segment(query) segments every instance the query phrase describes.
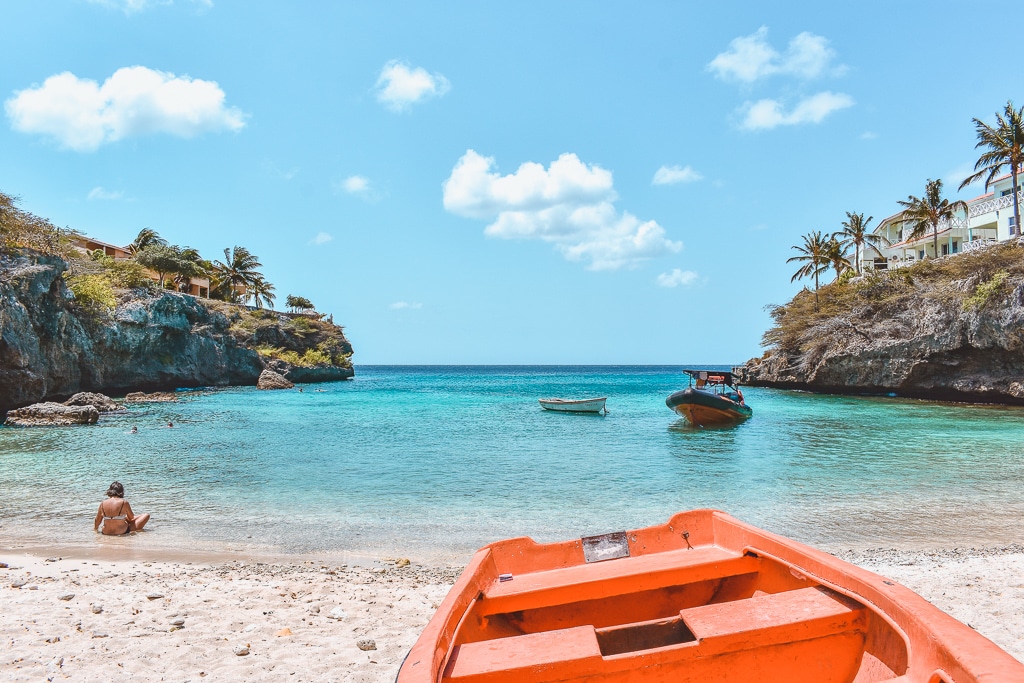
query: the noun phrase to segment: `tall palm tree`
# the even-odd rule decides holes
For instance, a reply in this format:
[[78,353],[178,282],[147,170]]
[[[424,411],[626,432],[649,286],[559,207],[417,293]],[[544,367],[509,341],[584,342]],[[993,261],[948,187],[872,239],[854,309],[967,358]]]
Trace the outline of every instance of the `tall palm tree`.
[[939,222],[943,220],[951,222],[957,210],[967,211],[967,204],[960,200],[953,202],[942,198],[942,179],[933,180],[929,179],[926,184],[926,191],[924,197],[909,195],[907,200],[898,202],[905,209],[903,213],[903,222],[911,224],[911,231],[906,240],[912,241],[922,237],[931,229],[933,235],[935,256],[939,255],[937,236]]
[[257,257],[249,252],[245,247],[236,246],[232,249],[226,247],[224,251],[225,261],[213,261],[213,274],[216,281],[215,290],[219,297],[229,301],[237,301],[245,291],[245,298],[249,298],[247,292],[256,285],[257,279],[264,279],[258,268],[263,267]]
[[976,118],[972,119],[976,129],[978,141],[975,148],[987,148],[975,164],[975,173],[965,179],[960,185],[959,190],[985,176],[985,191],[991,183],[1007,164],[1012,176],[1012,188],[1014,212],[1014,223],[1018,235],[1021,234],[1020,210],[1018,195],[1018,174],[1024,167],[1024,106],[1015,111],[1012,101],[1008,101],[1003,114],[996,112],[997,126],[994,128]]
[[800,253],[796,256],[787,259],[787,263],[795,261],[804,263],[791,278],[791,282],[806,277],[813,276],[815,281],[815,305],[817,309],[818,299],[819,275],[827,270],[830,264],[828,257],[828,246],[829,240],[825,239],[820,231],[815,231],[803,236],[804,244],[791,246]]
[[825,256],[829,263],[834,269],[836,273],[836,281],[846,271],[853,267],[847,257],[847,247],[833,235],[826,243],[826,249]]
[[873,217],[864,218],[864,213],[846,212],[847,220],[842,222],[843,230],[833,233],[832,237],[840,239],[840,244],[847,249],[852,245],[855,249],[855,263],[857,274],[861,275],[861,263],[860,254],[863,248],[865,254],[868,247],[873,247],[877,252],[880,245],[889,246],[889,240],[883,235],[869,232],[868,225],[873,219]]
[[128,246],[128,250],[134,255],[146,248],[150,246],[167,246],[168,244],[166,240],[159,236],[157,232],[149,228],[143,228],[138,234],[134,241]]
[[272,310],[274,301],[276,297],[273,293],[275,287],[261,275],[254,279],[250,286],[247,288],[246,299],[252,299],[257,309],[262,308],[264,301]]

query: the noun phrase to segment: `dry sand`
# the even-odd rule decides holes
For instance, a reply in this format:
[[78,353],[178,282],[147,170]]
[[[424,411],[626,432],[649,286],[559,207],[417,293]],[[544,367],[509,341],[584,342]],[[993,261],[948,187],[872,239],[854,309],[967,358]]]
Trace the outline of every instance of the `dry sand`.
[[[38,556],[6,551],[0,557],[10,567],[0,570],[0,680],[27,681],[317,681],[392,682],[400,662],[458,575],[459,568],[429,567],[384,561],[362,565],[344,565],[313,560],[272,563],[227,561],[199,564]],[[847,559],[906,584],[944,610],[977,629],[1019,659],[1024,660],[1024,546],[997,549],[913,552],[882,550],[842,554]],[[375,649],[360,649],[358,642],[372,639]]]

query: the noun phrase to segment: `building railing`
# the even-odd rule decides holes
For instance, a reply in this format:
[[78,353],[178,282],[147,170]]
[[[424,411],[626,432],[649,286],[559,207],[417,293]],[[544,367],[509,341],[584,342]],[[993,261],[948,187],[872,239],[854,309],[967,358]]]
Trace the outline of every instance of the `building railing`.
[[997,243],[996,238],[977,238],[970,241],[966,241],[961,244],[961,253],[967,253],[981,249]]
[[[986,200],[969,206],[969,217],[974,217],[999,210],[1013,205],[1013,194],[1011,193],[1006,195]],[[1019,204],[1024,204],[1024,188],[1017,193]]]

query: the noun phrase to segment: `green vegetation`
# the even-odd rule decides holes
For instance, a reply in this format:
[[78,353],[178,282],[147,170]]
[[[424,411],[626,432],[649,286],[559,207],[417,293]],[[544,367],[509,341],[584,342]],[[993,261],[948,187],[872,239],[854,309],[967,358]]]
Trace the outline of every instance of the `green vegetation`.
[[65,278],[68,286],[75,296],[75,303],[91,315],[102,315],[116,307],[117,299],[114,289],[108,277],[104,274],[85,274],[71,275],[66,273]]
[[1009,276],[1008,271],[999,271],[993,275],[990,279],[977,285],[972,296],[965,299],[963,305],[965,310],[974,309],[980,309],[984,307],[995,293],[999,291]]
[[830,262],[828,256],[829,244],[820,231],[815,231],[803,236],[804,242],[802,246],[796,245],[791,248],[798,250],[799,254],[787,260],[787,263],[796,261],[803,264],[791,278],[791,282],[800,279],[813,276],[815,284],[814,294],[816,307],[818,303],[819,275],[827,270]]
[[18,208],[19,198],[0,192],[0,250],[9,251],[19,248],[30,248],[49,255],[57,256],[66,260],[75,253],[70,239],[75,233],[68,229],[60,229],[47,220]]
[[286,298],[286,305],[291,312],[304,312],[315,311],[315,306],[309,299],[300,296],[288,295]]
[[926,260],[908,267],[886,271],[874,271],[859,277],[845,276],[820,288],[820,302],[806,289],[800,292],[786,305],[768,307],[775,324],[762,337],[763,346],[799,353],[818,344],[826,331],[842,330],[853,335],[868,336],[863,330],[880,320],[888,320],[928,300],[961,310],[976,310],[988,305],[1012,287],[1024,286],[1024,247],[1015,242],[1004,242],[983,250],[959,254],[950,258]]
[[864,218],[864,213],[846,212],[847,220],[842,222],[843,229],[832,234],[834,239],[839,239],[844,251],[852,245],[855,249],[856,274],[861,274],[861,261],[860,254],[862,250],[869,246],[877,249],[880,244],[888,246],[888,241],[883,235],[876,235],[868,231],[868,226],[874,217]]

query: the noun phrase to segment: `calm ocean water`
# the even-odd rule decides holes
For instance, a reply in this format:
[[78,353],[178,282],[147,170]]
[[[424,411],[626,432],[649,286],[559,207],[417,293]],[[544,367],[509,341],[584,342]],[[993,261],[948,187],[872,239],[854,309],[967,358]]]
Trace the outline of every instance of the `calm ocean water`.
[[[95,427],[36,429],[0,428],[0,546],[54,542],[93,548],[127,543],[139,548],[413,556],[425,560],[465,560],[475,548],[490,541],[518,535],[554,540],[659,523],[678,510],[713,506],[765,528],[829,549],[857,547],[958,547],[1020,542],[1024,505],[1024,409],[941,404],[890,398],[839,397],[750,388],[744,391],[754,418],[731,428],[691,429],[664,405],[665,396],[687,384],[678,367],[361,367],[350,382],[305,386],[303,390],[261,392],[251,388],[182,392],[178,403],[135,405],[125,414],[103,417]],[[120,479],[136,512],[152,512],[151,531],[131,539],[96,538],[91,518],[109,482]],[[557,414],[539,409],[537,397],[608,395],[607,416]]]

